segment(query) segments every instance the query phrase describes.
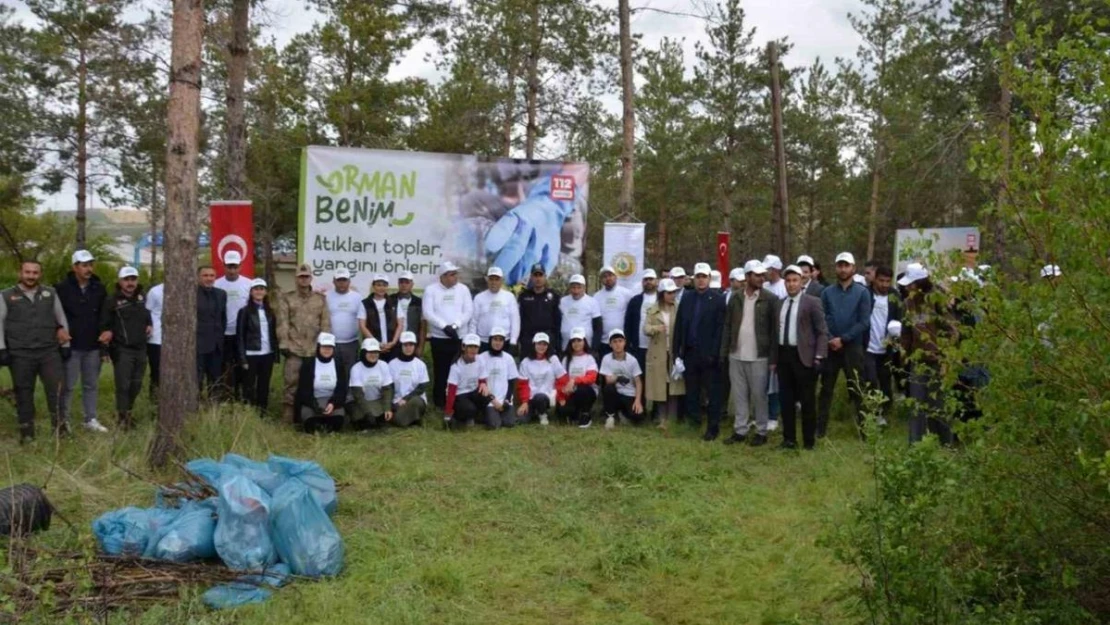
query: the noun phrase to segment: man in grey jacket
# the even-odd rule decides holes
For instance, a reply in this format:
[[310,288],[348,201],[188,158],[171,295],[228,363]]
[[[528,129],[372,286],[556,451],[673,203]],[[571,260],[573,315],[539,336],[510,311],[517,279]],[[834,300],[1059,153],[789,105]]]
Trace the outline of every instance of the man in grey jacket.
[[801,403],[803,443],[806,450],[814,449],[816,434],[815,389],[817,374],[827,354],[828,332],[820,298],[804,293],[802,270],[798,265],[792,265],[783,270],[787,299],[776,302],[773,314],[775,329],[772,351],[773,368],[778,375],[782,402],[782,415],[783,449],[796,449],[796,404]]
[[754,447],[767,443],[768,421],[768,396],[769,366],[772,362],[772,344],[774,335],[773,308],[779,297],[762,285],[768,270],[759,260],[750,260],[744,267],[745,287],[729,298],[721,344],[721,361],[727,363],[735,409],[734,431],[731,437],[725,440],[725,444],[746,443],[750,425],[750,417],[754,413],[757,431],[751,443]]

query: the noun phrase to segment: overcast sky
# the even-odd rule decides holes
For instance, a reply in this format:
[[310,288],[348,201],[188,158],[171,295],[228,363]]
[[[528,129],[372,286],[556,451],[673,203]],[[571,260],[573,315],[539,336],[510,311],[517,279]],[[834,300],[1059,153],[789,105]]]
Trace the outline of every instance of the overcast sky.
[[[831,67],[835,57],[853,57],[860,41],[848,23],[847,14],[861,10],[861,0],[745,0],[741,3],[746,12],[748,26],[756,28],[755,43],[760,46],[769,40],[786,37],[794,46],[785,63],[793,67],[809,65],[818,56]],[[705,24],[701,19],[648,11],[636,11],[631,19],[633,32],[642,35],[641,46],[654,49],[663,37],[684,38],[688,64],[693,64],[693,44],[704,37]],[[306,8],[303,0],[265,0],[269,11],[262,17],[266,24],[262,35],[267,39],[272,36],[282,44],[298,33],[308,31],[319,15]],[[438,75],[433,64],[426,61],[427,55],[436,51],[430,41],[424,41],[413,48],[391,72],[391,78],[414,76],[437,81]],[[681,13],[701,13],[700,0],[632,0],[633,8],[646,7]],[[69,189],[56,197],[44,198],[44,208],[52,210],[72,210],[75,205],[74,191]],[[16,7],[18,17],[31,18],[22,2],[15,0],[0,0],[0,4]],[[607,104],[618,111],[619,103],[615,94]],[[616,6],[616,0],[601,0],[604,5]],[[98,207],[103,205],[94,198]]]

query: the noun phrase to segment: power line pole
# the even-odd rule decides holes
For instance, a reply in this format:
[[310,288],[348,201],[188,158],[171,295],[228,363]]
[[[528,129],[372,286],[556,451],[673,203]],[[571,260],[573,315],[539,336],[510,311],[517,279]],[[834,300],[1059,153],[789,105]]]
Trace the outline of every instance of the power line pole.
[[773,41],[768,43],[768,57],[770,65],[771,87],[772,122],[774,138],[774,148],[776,164],[775,189],[772,220],[773,230],[772,248],[779,256],[788,257],[789,225],[789,215],[786,162],[782,110],[782,98],[780,78],[780,70],[777,44]]

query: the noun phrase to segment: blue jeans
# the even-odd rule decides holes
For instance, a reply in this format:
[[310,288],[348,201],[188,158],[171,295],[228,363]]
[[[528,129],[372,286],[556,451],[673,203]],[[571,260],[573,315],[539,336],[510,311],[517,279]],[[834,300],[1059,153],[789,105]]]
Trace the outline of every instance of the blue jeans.
[[85,423],[97,418],[99,379],[101,368],[101,352],[98,348],[93,350],[73,350],[70,358],[65,364],[65,381],[60,406],[62,420],[69,422],[72,412],[72,403],[79,379],[81,384],[83,415]]

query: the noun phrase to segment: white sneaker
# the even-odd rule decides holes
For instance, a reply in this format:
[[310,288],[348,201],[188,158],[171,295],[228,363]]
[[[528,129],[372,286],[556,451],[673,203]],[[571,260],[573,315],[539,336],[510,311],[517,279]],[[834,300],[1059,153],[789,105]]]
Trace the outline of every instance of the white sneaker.
[[776,431],[779,425],[778,420],[768,420],[767,430],[770,432]]
[[610,430],[614,429],[616,425],[616,421],[614,417],[610,415],[611,416],[607,416],[604,426],[606,430]]
[[105,433],[109,431],[106,427],[101,424],[98,420],[94,418],[84,423],[85,429],[92,431],[101,433]]
[[540,420],[539,422],[541,426],[546,426],[549,424],[548,415],[544,414],[540,416]]
[[579,430],[580,429],[589,429],[592,425],[592,418],[591,420],[587,420],[587,421],[578,425]]

